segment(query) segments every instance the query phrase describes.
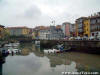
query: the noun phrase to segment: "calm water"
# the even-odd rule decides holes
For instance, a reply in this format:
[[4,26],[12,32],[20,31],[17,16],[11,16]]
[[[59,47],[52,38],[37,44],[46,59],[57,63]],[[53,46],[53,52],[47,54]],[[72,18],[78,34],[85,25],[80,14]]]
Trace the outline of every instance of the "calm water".
[[68,72],[66,71],[71,72],[82,71],[86,71],[90,72],[88,71],[100,72],[100,55],[87,54],[85,53],[71,52],[55,54],[43,54],[43,52],[38,46],[37,48],[34,44],[30,44],[29,43],[25,44],[21,44],[19,48],[20,48],[22,52],[20,53],[22,54],[14,55],[15,56],[10,55],[6,57],[6,60],[4,64],[0,64],[0,70],[1,74],[0,75],[62,75],[61,72]]

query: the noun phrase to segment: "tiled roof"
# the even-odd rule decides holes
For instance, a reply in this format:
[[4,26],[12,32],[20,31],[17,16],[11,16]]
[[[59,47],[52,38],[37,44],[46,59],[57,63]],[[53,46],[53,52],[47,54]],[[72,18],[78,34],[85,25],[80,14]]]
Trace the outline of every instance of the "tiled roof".
[[29,28],[24,26],[22,27],[7,27],[8,29],[12,29],[17,28],[15,29],[20,28]]
[[75,20],[83,19],[87,19],[89,17],[81,17]]
[[96,18],[100,18],[100,16],[90,16],[89,18],[91,19]]

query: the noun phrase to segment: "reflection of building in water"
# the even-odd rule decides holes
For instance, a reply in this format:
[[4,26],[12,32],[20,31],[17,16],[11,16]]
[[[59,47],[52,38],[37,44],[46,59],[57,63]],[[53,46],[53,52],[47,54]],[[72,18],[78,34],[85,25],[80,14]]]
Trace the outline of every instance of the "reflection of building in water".
[[66,58],[62,58],[58,56],[54,55],[50,55],[46,56],[50,59],[50,66],[52,67],[56,67],[56,65],[62,65],[62,64],[66,65],[70,65],[71,61],[67,60]]
[[35,51],[40,52],[41,52],[40,46],[36,45],[34,45],[35,47]]
[[3,70],[3,65],[5,62],[5,57],[3,57],[1,58],[0,56],[0,75],[4,75],[2,74]]
[[29,55],[30,51],[28,48],[23,48],[21,51],[21,55]]
[[29,55],[29,53],[36,51],[37,51],[38,48],[36,49],[35,45],[31,43],[23,43],[25,44],[21,44],[20,47],[21,51],[21,55]]
[[20,44],[21,54],[22,55],[28,55],[33,52],[38,56],[43,56],[43,54],[39,54],[38,52],[41,52],[40,46],[37,46],[31,43],[25,43],[23,44],[24,43]]
[[62,57],[64,58],[60,57],[60,53],[59,55],[47,55],[47,56],[50,60],[50,62],[51,70],[54,71],[56,70],[58,66],[62,66],[65,72],[76,72],[77,71],[76,67],[76,63],[71,61],[67,59],[65,58],[67,57]]
[[0,63],[0,75],[2,75],[2,70],[3,66],[2,68],[2,63]]
[[100,68],[97,68],[91,67],[87,65],[82,65],[81,63],[81,65],[76,63],[76,67],[79,73],[80,72],[82,71],[87,72],[99,72],[100,74]]
[[34,51],[34,54],[39,57],[44,57],[44,54],[42,52]]

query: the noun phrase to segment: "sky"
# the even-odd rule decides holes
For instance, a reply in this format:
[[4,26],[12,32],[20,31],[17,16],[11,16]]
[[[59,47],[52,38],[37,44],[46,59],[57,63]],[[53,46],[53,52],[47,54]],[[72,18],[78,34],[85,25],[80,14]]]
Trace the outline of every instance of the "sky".
[[89,15],[93,14],[97,12],[100,12],[100,0],[0,0],[0,24],[6,26],[6,27],[25,26],[30,27],[32,28],[37,26],[41,26],[42,25],[47,26],[53,24],[51,23],[54,19],[55,20],[55,24],[58,25],[63,23],[64,22],[69,22],[74,23],[77,18],[84,16],[91,16]]

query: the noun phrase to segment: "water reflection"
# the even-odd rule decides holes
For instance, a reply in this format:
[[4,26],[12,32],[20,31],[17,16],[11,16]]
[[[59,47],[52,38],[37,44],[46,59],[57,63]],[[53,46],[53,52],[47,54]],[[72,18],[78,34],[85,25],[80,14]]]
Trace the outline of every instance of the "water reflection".
[[[3,65],[5,63],[5,57],[2,57],[0,56],[0,75],[2,75],[2,73],[3,71],[2,70],[3,69]],[[1,54],[0,54],[1,55]]]
[[[44,54],[42,50],[41,50],[39,46],[35,46],[34,44],[28,43],[29,44],[25,43],[27,44],[21,44],[19,47],[21,51],[21,53],[19,54],[15,54],[14,56],[10,56],[10,54],[6,59],[6,63],[3,64],[3,66],[0,66],[1,69],[0,70],[3,70],[3,75],[61,75],[61,72],[67,72],[71,71],[69,72],[82,71],[99,71],[100,69],[100,59],[99,61],[100,56],[99,55],[95,55],[80,53],[76,53],[70,52],[66,53],[52,54]],[[97,64],[94,64],[95,63]]]
[[2,75],[2,63],[0,63],[0,75]]

